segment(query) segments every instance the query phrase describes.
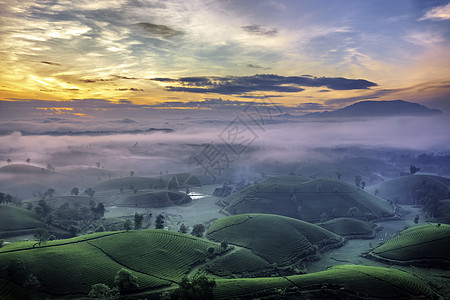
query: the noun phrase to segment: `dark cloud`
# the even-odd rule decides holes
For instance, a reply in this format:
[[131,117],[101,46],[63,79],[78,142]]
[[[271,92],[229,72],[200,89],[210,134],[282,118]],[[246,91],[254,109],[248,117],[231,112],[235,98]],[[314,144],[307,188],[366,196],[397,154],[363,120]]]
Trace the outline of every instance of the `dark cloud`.
[[138,123],[137,122],[133,120],[128,118],[125,118],[121,120],[112,121],[110,122],[117,123],[132,124]]
[[324,92],[322,93],[331,92],[331,90],[325,89],[323,90],[319,90],[319,92]]
[[61,64],[53,62],[45,61],[41,61],[41,63],[50,65],[59,66],[63,66]]
[[270,29],[260,25],[255,24],[255,25],[244,26],[240,27],[247,32],[253,34],[257,35],[270,36],[274,36],[278,34],[278,29],[276,28],[270,28]]
[[165,25],[161,25],[150,23],[144,22],[140,22],[142,23],[133,24],[137,27],[145,31],[146,32],[166,37],[171,37],[177,35],[183,34],[183,32],[175,30]]
[[103,78],[85,79],[80,79],[81,82],[88,83],[105,82],[109,82],[119,80],[136,80],[141,78],[129,77],[116,75],[112,75],[111,78]]
[[266,68],[259,65],[251,64],[250,64],[245,65],[249,68],[256,69],[262,69],[266,70],[270,68]]
[[138,91],[142,92],[145,90],[136,88],[131,87],[133,88],[119,88],[115,90],[120,91]]
[[167,91],[181,92],[202,93],[214,93],[226,95],[241,94],[258,91],[285,92],[290,93],[303,91],[305,87],[319,87],[324,86],[329,89],[338,90],[369,89],[369,88],[378,84],[362,79],[348,79],[340,77],[320,77],[298,76],[282,76],[271,74],[259,74],[251,76],[205,77],[183,77],[176,80],[167,78],[155,78],[150,80],[158,81],[178,83],[178,86],[166,86]]

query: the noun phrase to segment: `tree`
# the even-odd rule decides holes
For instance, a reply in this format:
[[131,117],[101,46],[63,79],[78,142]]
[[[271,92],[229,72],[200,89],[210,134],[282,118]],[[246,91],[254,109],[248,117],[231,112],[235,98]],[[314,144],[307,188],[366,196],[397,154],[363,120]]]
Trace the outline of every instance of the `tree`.
[[366,182],[363,180],[361,183],[361,188],[363,191],[366,185]]
[[68,228],[68,232],[72,235],[71,236],[75,237],[81,230],[82,229],[78,226],[74,225],[70,225]]
[[41,199],[40,201],[39,199],[38,205],[33,208],[34,211],[38,219],[43,220],[49,215],[52,210],[52,208],[47,204],[45,200]]
[[0,239],[0,248],[2,248],[4,243],[4,240],[2,239]]
[[30,158],[27,158],[26,161],[28,164],[32,161],[31,160]]
[[132,170],[129,172],[131,178],[133,176],[135,172]]
[[120,292],[128,292],[136,290],[140,287],[139,286],[137,282],[137,277],[130,272],[129,270],[125,269],[122,268],[116,275],[114,281]]
[[134,226],[136,230],[138,230],[142,228],[143,221],[144,217],[144,215],[142,214],[135,213],[134,220]]
[[96,163],[97,168],[100,168],[100,164],[101,166],[100,162],[96,162],[95,165]]
[[156,218],[155,225],[155,229],[163,229],[164,227],[164,216],[161,214],[159,214]]
[[191,233],[191,235],[198,237],[202,237],[205,231],[205,226],[202,224],[195,224]]
[[54,193],[55,193],[55,190],[51,188],[50,188],[42,195],[42,199],[44,199],[48,196],[50,198],[52,198]]
[[179,288],[174,291],[171,295],[171,299],[189,299],[206,300],[213,299],[213,289],[216,285],[215,279],[208,279],[204,274],[190,281],[186,276],[182,279],[179,285]]
[[411,165],[410,166],[410,174],[412,174],[412,175],[420,171],[420,168],[415,167],[417,166]]
[[95,284],[91,286],[91,289],[88,295],[88,297],[93,298],[107,300],[112,300],[119,299],[117,288],[115,288],[111,289],[110,287],[105,284],[99,283],[100,284]]
[[89,196],[89,197],[93,198],[94,194],[95,194],[95,190],[94,190],[90,187],[84,191],[84,194]]
[[78,196],[79,194],[79,189],[77,187],[73,187],[75,188],[72,188],[71,192],[71,196],[72,195]]
[[342,174],[340,172],[336,172],[337,178],[339,181],[341,178]]
[[8,264],[7,266],[7,270],[8,278],[12,281],[19,285],[23,285],[28,276],[28,273],[26,269],[24,261],[20,259],[11,259]]
[[104,232],[105,230],[105,229],[104,225],[99,225],[95,230],[95,232]]
[[45,243],[48,241],[49,237],[49,233],[47,229],[43,228],[40,228],[36,230],[34,236],[35,240],[38,241],[38,245],[41,246],[41,243]]
[[222,241],[221,244],[221,248],[226,249],[228,248],[228,243],[226,241]]
[[55,169],[52,164],[47,164],[46,168],[51,171],[54,171]]
[[356,207],[351,207],[350,209],[349,207],[348,213],[347,213],[349,217],[354,217],[359,213],[359,209]]
[[355,185],[359,188],[361,187],[362,177],[360,175],[356,175],[358,176],[355,176]]
[[33,274],[28,274],[27,278],[26,279],[23,284],[23,287],[27,290],[37,291],[39,289],[40,285],[38,278]]
[[101,203],[98,203],[96,207],[92,205],[90,206],[92,211],[94,215],[94,219],[99,219],[103,217],[106,209],[105,210],[104,204],[100,202]]
[[128,219],[124,221],[124,225],[123,226],[125,231],[128,231],[132,229],[132,224],[130,220]]
[[11,159],[7,159],[7,163],[9,164],[13,162],[12,161]]
[[187,233],[187,228],[184,223],[180,226],[179,232],[185,234]]

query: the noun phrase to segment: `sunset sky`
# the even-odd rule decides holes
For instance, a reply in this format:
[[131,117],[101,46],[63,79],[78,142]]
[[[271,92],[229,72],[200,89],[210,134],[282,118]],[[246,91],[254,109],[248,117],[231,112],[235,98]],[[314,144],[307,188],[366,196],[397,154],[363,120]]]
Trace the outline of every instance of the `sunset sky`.
[[0,4],[0,102],[11,101],[34,104],[39,100],[75,102],[84,99],[97,99],[97,103],[137,105],[160,105],[165,102],[204,101],[208,99],[243,101],[262,96],[269,97],[286,106],[297,106],[307,111],[339,108],[361,100],[403,100],[415,102],[450,112],[450,1],[396,0],[359,1],[341,0],[326,1],[218,0],[155,1],[149,0],[78,0],[26,1],[2,0]]

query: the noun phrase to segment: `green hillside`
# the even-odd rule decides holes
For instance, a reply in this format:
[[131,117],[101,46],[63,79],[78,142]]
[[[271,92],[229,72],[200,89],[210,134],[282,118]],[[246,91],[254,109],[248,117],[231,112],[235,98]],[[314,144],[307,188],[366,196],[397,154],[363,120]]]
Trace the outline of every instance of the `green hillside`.
[[337,234],[346,237],[348,239],[370,239],[375,237],[375,230],[377,226],[376,224],[352,218],[337,218],[321,223],[317,224],[317,225]]
[[262,214],[244,214],[218,219],[211,225],[206,234],[208,238],[219,242],[224,241],[246,248],[270,263],[275,263],[279,266],[289,266],[294,265],[303,260],[314,256],[330,247],[337,247],[342,245],[343,239],[339,236],[321,227],[298,220],[281,216]]
[[416,175],[403,176],[377,184],[368,188],[367,190],[372,193],[377,192],[378,196],[386,199],[393,200],[400,204],[425,204],[426,199],[440,200],[448,198],[449,189],[450,183],[449,179],[442,177],[430,175]]
[[391,263],[409,265],[420,265],[431,266],[439,268],[448,268],[450,265],[450,235],[450,225],[444,224],[429,223],[409,228],[399,233],[399,235],[387,241],[382,245],[376,248],[366,255],[370,258],[378,259]]
[[0,238],[7,236],[13,236],[32,233],[38,228],[42,227],[43,223],[37,220],[33,214],[29,211],[24,209],[9,205],[0,205]]
[[207,249],[212,247],[217,255],[223,251],[220,245],[206,240],[187,235],[161,230],[142,230],[140,231],[98,233],[65,240],[51,241],[40,247],[33,247],[34,242],[26,242],[11,244],[0,249],[0,278],[7,278],[5,267],[11,259],[22,259],[28,271],[37,277],[41,286],[39,292],[56,296],[82,294],[87,294],[93,284],[104,283],[110,286],[114,286],[114,276],[121,268],[125,268],[133,272],[138,278],[138,282],[141,290],[153,289],[169,285],[180,281],[195,265],[205,261],[211,254]]
[[265,299],[433,299],[437,296],[423,281],[412,275],[402,271],[394,269],[353,265],[339,265],[325,271],[309,274],[270,278],[232,279],[227,280],[221,279],[216,281],[217,285],[214,290],[215,299],[252,299],[256,298]]
[[[265,213],[282,215],[290,217],[297,218],[310,222],[318,222],[324,218],[330,218],[345,217],[349,216],[351,207],[353,217],[364,220],[371,219],[394,217],[393,207],[387,201],[369,194],[362,190],[341,181],[330,179],[321,179],[306,181],[300,179],[296,181],[294,180],[285,183],[276,177],[271,177],[260,181],[244,189],[229,196],[223,200],[226,210],[232,214],[255,213]],[[292,176],[293,179],[298,177]]]

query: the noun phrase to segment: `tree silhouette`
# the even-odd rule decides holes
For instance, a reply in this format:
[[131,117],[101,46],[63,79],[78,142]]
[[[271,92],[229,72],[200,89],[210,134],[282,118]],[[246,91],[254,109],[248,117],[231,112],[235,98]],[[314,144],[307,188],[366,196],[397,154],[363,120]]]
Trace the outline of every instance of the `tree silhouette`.
[[134,220],[134,226],[136,230],[138,230],[142,228],[143,221],[144,217],[144,215],[142,214],[135,213]]
[[7,163],[9,164],[13,162],[12,161],[11,159],[7,159]]
[[420,168],[415,167],[417,166],[411,165],[410,166],[410,174],[412,174],[412,175],[420,171]]
[[202,237],[205,231],[205,226],[202,224],[196,224],[196,226],[195,224],[191,233],[191,235],[198,237]]
[[132,224],[130,220],[128,218],[127,221],[126,219],[124,223],[123,227],[124,225],[124,230],[127,231],[131,230],[132,228]]
[[90,196],[92,199],[95,193],[95,190],[94,190],[90,187],[84,191],[84,194]]
[[71,196],[72,195],[78,196],[79,194],[79,189],[77,187],[73,187],[75,188],[72,188],[71,192]]
[[114,281],[120,292],[128,292],[136,290],[140,287],[139,286],[137,282],[137,277],[130,272],[129,270],[125,269],[121,269],[116,275]]
[[163,229],[164,227],[164,216],[161,214],[159,214],[156,218],[155,225],[155,229]]
[[31,160],[30,158],[27,158],[26,161],[28,164],[32,161]]

